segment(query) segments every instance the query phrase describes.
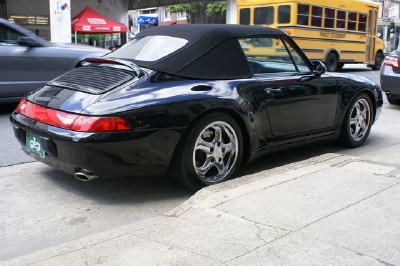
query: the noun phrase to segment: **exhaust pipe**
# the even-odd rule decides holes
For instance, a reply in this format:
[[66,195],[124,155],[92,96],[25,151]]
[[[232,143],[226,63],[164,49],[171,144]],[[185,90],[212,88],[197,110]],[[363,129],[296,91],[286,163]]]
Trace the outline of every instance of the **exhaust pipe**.
[[76,172],[74,177],[81,181],[90,181],[98,178],[98,176],[85,169],[81,169],[81,170]]
[[388,91],[386,92],[385,93],[387,97],[391,97],[391,93]]

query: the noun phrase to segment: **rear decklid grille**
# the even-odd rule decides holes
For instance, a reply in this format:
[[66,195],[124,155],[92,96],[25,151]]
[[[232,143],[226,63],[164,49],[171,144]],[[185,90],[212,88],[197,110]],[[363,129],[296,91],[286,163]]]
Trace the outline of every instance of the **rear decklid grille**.
[[84,66],[82,67],[76,68],[49,82],[49,85],[63,87],[78,91],[87,92],[93,94],[101,94],[107,92],[136,77],[135,72],[122,69],[118,68],[103,66]]

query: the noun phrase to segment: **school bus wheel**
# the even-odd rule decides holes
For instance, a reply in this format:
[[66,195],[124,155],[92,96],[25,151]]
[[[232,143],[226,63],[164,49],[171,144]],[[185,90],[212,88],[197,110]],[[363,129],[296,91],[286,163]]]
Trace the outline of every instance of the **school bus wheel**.
[[338,70],[338,57],[336,53],[332,52],[330,52],[327,57],[326,60],[326,67],[329,72],[334,72]]

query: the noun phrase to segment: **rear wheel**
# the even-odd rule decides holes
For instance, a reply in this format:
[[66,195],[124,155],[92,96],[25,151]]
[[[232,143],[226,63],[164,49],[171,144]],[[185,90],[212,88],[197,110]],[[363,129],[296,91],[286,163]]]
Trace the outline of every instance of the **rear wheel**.
[[341,134],[339,140],[345,145],[353,148],[361,146],[367,138],[370,132],[373,120],[373,106],[370,99],[368,95],[364,93],[361,93],[353,100],[346,114],[342,125]]
[[383,60],[383,54],[379,52],[375,55],[375,64],[371,67],[373,71],[374,70],[380,70]]
[[331,72],[336,72],[338,69],[338,64],[339,64],[338,60],[338,56],[333,52],[332,52],[328,54],[326,62],[326,66],[328,71]]
[[235,120],[225,113],[211,113],[203,117],[192,126],[182,140],[172,163],[169,174],[172,179],[192,190],[198,190],[206,186],[219,183],[227,180],[234,176],[239,168],[241,162],[243,145],[242,134],[240,128]]

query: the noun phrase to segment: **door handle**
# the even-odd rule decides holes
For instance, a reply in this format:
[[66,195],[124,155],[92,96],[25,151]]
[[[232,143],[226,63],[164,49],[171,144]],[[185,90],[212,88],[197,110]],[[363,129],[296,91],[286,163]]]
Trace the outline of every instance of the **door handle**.
[[264,90],[264,92],[268,94],[273,94],[280,93],[283,91],[280,89],[275,88],[277,87],[266,87]]

